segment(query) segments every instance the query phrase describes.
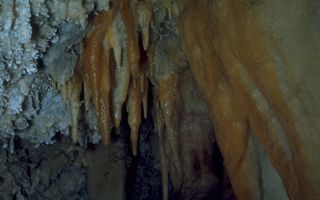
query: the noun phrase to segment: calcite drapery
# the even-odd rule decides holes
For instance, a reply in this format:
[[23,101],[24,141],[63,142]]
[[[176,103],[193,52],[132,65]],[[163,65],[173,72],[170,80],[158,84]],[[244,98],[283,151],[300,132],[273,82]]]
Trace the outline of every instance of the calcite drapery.
[[[106,39],[107,31],[107,27],[110,27],[115,13],[115,9],[107,12],[103,10],[99,15],[94,18],[91,31],[85,40],[84,44],[83,55],[82,59],[84,68],[84,80],[85,88],[90,90],[90,93],[96,110],[98,121],[98,125],[100,133],[102,137],[103,143],[110,143],[110,113],[109,96],[111,88],[110,57],[110,45],[108,39]],[[89,95],[84,95],[87,97]]]
[[[308,198],[313,199],[320,195],[316,188],[320,183],[320,177],[311,174],[320,166],[320,160],[314,158],[314,152],[320,152],[319,143],[310,141],[319,141],[319,135],[315,129],[311,131],[308,123],[303,118],[302,103],[298,101],[288,81],[285,86],[279,76],[280,72],[284,79],[292,79],[293,73],[283,73],[283,69],[288,67],[273,58],[271,52],[278,48],[274,42],[282,43],[274,39],[272,46],[268,42],[262,28],[264,12],[268,8],[255,3],[231,0],[220,2],[199,1],[195,2],[181,0],[179,9],[183,10],[181,28],[186,48],[191,62],[194,75],[210,107],[218,141],[236,194],[239,199],[258,199],[263,198],[262,185],[267,183],[259,178],[263,172],[259,172],[260,165],[256,155],[251,153],[257,151],[256,146],[250,144],[250,138],[256,138],[265,149],[274,167],[281,177],[289,198],[294,199]],[[298,121],[305,121],[299,124]]]
[[[110,137],[111,123],[114,123],[115,127],[119,128],[122,115],[122,107],[128,97],[127,107],[128,113],[128,121],[131,128],[131,136],[133,155],[137,154],[138,133],[141,120],[141,106],[143,102],[146,108],[148,97],[148,87],[146,75],[146,71],[140,71],[140,51],[133,6],[128,0],[114,3],[109,11],[101,11],[98,15],[93,18],[92,26],[84,42],[84,46],[81,60],[83,64],[83,70],[82,68],[84,87],[85,104],[86,110],[91,98],[95,108],[98,121],[98,128],[104,144],[110,143]],[[121,28],[121,23],[125,26]],[[130,87],[130,79],[132,83]]]
[[135,85],[135,80],[138,78],[139,74],[139,68],[140,52],[138,40],[137,25],[133,7],[133,1],[125,0],[121,0],[120,3],[120,11],[123,18],[124,23],[127,29],[126,28],[127,34],[127,44],[128,58],[131,71],[131,74],[134,79],[133,78],[133,82]]

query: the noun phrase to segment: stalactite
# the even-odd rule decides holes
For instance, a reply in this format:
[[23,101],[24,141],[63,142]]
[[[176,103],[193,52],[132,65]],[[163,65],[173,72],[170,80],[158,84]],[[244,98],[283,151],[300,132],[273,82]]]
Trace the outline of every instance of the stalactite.
[[150,2],[140,1],[139,0],[137,7],[137,12],[136,10],[137,16],[137,20],[142,32],[142,36],[143,40],[142,39],[144,51],[145,49],[146,51],[149,45],[149,33],[150,25],[152,17],[152,6]]
[[[82,5],[82,1],[70,1],[65,8],[61,3],[61,11],[65,10],[61,19],[77,21],[84,26],[89,18],[89,31],[84,41],[84,47],[80,49],[81,55],[71,78],[63,84],[53,79],[51,83],[53,88],[61,92],[64,103],[68,102],[71,114],[71,137],[74,144],[79,141],[78,124],[81,105],[80,96],[83,88],[85,110],[88,111],[92,103],[96,112],[99,132],[104,144],[109,144],[111,139],[110,131],[112,125],[119,129],[125,103],[128,114],[128,122],[131,129],[130,137],[133,155],[137,155],[141,117],[148,118],[149,89],[153,88],[153,117],[156,131],[158,135],[163,189],[163,199],[168,199],[169,172],[176,191],[185,189],[194,185],[182,182],[193,176],[187,173],[198,167],[199,174],[205,171],[208,178],[210,172],[204,165],[209,168],[211,160],[206,163],[205,156],[210,157],[212,153],[205,151],[212,144],[203,142],[213,131],[209,128],[204,131],[208,134],[196,141],[190,141],[187,134],[194,136],[194,129],[201,130],[201,125],[211,127],[211,123],[199,123],[210,119],[196,118],[186,118],[187,114],[196,116],[196,111],[205,116],[209,115],[198,98],[193,98],[199,89],[206,100],[215,132],[213,137],[216,139],[223,156],[223,161],[238,199],[265,199],[262,163],[270,159],[274,177],[279,177],[281,189],[285,197],[287,192],[290,199],[314,199],[319,196],[320,177],[308,174],[319,169],[320,161],[313,156],[320,151],[317,117],[319,113],[311,110],[315,107],[303,98],[311,98],[315,103],[318,90],[315,86],[316,80],[309,81],[300,74],[313,68],[293,67],[287,67],[296,61],[290,60],[296,46],[288,43],[294,41],[307,50],[308,41],[302,36],[311,29],[304,20],[298,21],[297,26],[279,29],[283,22],[277,22],[274,28],[270,21],[279,18],[279,13],[270,8],[282,8],[280,3],[273,7],[273,3],[254,1],[236,0],[164,0],[160,1],[148,0],[118,0],[116,1],[103,1],[104,8],[90,1]],[[61,62],[46,61],[50,56],[50,50],[60,46],[78,54],[78,40],[72,40],[55,31],[57,25],[39,27],[39,35],[43,36],[37,39],[38,33],[29,37],[36,40],[34,46],[43,50],[34,52],[39,55],[30,57],[35,60],[39,57],[47,69]],[[10,79],[21,82],[25,74],[13,73],[20,68],[4,64],[0,71],[9,75],[1,76],[0,90],[14,89]],[[24,106],[9,94],[0,101],[1,111],[6,112],[8,106]],[[5,130],[24,136],[17,117],[6,119],[13,129]],[[192,87],[188,96],[180,86],[195,86],[194,82],[189,85],[184,82],[194,78],[199,87]],[[42,93],[38,92],[33,96],[38,112]],[[23,93],[22,99],[30,93],[25,87],[25,82],[16,92]],[[181,71],[190,73],[194,73],[191,79],[181,79]],[[59,12],[60,3],[47,4],[49,11],[53,5]],[[258,156],[261,147],[266,154],[264,161]],[[302,62],[308,63],[308,53],[303,54]],[[13,52],[8,52],[4,60],[8,60]],[[23,116],[23,120],[32,121],[31,117]],[[43,37],[49,41],[41,45]],[[12,62],[23,62],[13,57]],[[312,5],[300,3],[310,9]],[[61,33],[67,26],[62,24]],[[197,105],[193,105],[195,99],[199,100]],[[187,127],[189,120],[194,124]],[[186,162],[185,155],[191,156]],[[82,8],[81,12],[77,13],[77,8]],[[272,18],[264,13],[272,13]],[[30,26],[26,32],[32,32]],[[77,37],[82,37],[82,30]],[[290,22],[299,18],[295,16]],[[28,72],[27,68],[19,70]],[[52,32],[47,35],[41,32]],[[12,20],[8,20],[9,28]],[[190,168],[194,161],[198,162]],[[307,10],[311,16],[312,10]],[[305,25],[304,31],[299,32]]]
[[[174,40],[179,38],[175,35],[164,41],[157,53],[166,54],[167,58],[160,64],[165,65],[162,69],[157,68],[159,64],[159,56],[155,61],[155,46],[149,40],[149,32],[152,15],[152,4],[148,1],[140,1],[135,4],[131,1],[121,0],[119,5],[114,3],[109,11],[103,11],[93,18],[91,29],[85,39],[81,60],[83,64],[82,73],[82,78],[85,102],[85,109],[88,110],[91,98],[96,112],[98,123],[98,128],[104,144],[109,144],[110,138],[111,121],[115,127],[119,129],[122,116],[122,107],[125,102],[128,114],[128,121],[131,131],[130,136],[133,155],[138,155],[139,130],[142,116],[146,118],[148,113],[149,85],[150,76],[156,76],[156,87],[155,108],[153,114],[156,129],[159,139],[159,151],[161,162],[161,169],[164,200],[168,199],[169,179],[169,171],[174,187],[177,191],[182,188],[183,174],[182,148],[179,128],[178,97],[178,83],[179,75],[177,71],[183,64],[176,47],[180,49],[180,43]],[[80,105],[74,100],[79,99],[80,92],[67,84],[67,92],[72,100],[72,140],[77,141],[77,124]],[[140,48],[137,26],[140,28],[142,35]],[[146,51],[147,55],[140,58],[140,52]],[[79,78],[75,72],[72,82],[76,78],[78,84]],[[123,30],[120,24],[124,24]]]
[[95,17],[92,23],[92,29],[85,40],[83,52],[83,60],[85,79],[85,89],[89,88],[97,114],[99,131],[102,137],[103,143],[108,144],[110,141],[110,105],[109,98],[111,87],[111,83],[110,60],[109,56],[110,52],[110,48],[109,39],[105,36],[107,36],[107,27],[110,27],[114,17],[116,9],[111,9],[109,12],[102,11],[99,15]]
[[119,14],[118,10],[113,21],[107,28],[107,34],[111,48],[113,49],[115,59],[117,67],[121,67],[121,60],[123,48],[122,42],[126,40],[126,34],[122,32],[122,31],[119,26],[121,26],[123,23],[120,13]]
[[120,9],[121,15],[124,21],[125,27],[126,25],[126,30],[128,38],[127,39],[127,44],[128,58],[131,71],[131,74],[133,78],[133,84],[135,84],[135,80],[138,78],[139,74],[139,68],[140,52],[138,40],[137,27],[136,20],[132,3],[132,1],[128,0],[121,0],[120,3]]
[[75,72],[75,73],[68,83],[67,84],[67,90],[68,98],[70,103],[70,107],[72,119],[72,132],[71,130],[72,137],[72,141],[75,143],[77,143],[78,139],[78,125],[80,110],[80,97],[82,85],[82,81],[79,72]]
[[91,92],[91,97],[95,106],[98,112],[99,99],[98,90],[98,78],[100,75],[99,71],[101,71],[102,46],[105,35],[105,26],[108,24],[104,21],[107,16],[107,13],[103,11],[99,15],[95,17],[92,23],[92,29],[86,37],[84,47],[83,54],[84,72],[86,81],[85,81],[89,88]]
[[123,105],[127,98],[128,94],[130,79],[130,71],[128,61],[128,57],[127,52],[128,51],[124,50],[122,61],[122,65],[121,67],[117,67],[116,66],[114,75],[115,81],[115,87],[114,85],[112,96],[113,94],[113,114],[114,122],[116,127],[119,128],[121,119],[122,119],[122,109]]
[[[133,152],[136,156],[137,150],[138,132],[141,120],[141,109],[142,95],[146,96],[144,99],[144,106],[147,107],[147,83],[141,77],[145,78],[145,74],[139,70],[140,51],[138,42],[137,27],[135,20],[134,8],[130,1],[124,0],[120,2],[120,6],[115,2],[109,12],[103,11],[93,19],[91,30],[86,37],[81,61],[82,60],[84,67],[84,86],[85,106],[87,111],[90,97],[91,98],[97,114],[99,131],[102,137],[103,143],[110,143],[110,134],[109,136],[111,116],[112,115],[116,127],[119,127],[122,116],[122,106],[127,99],[130,80],[132,76],[131,83],[130,94],[127,104],[129,115],[129,123],[132,130],[131,136]],[[110,51],[112,49],[116,63],[116,67],[111,66]],[[118,26],[121,22],[125,25],[125,31]],[[120,13],[117,12],[120,7]],[[146,92],[142,91],[146,88]],[[111,75],[113,70],[113,76]]]
[[97,88],[99,91],[99,107],[98,105],[99,110],[97,111],[98,115],[99,126],[100,134],[102,135],[102,139],[103,143],[108,144],[110,143],[110,93],[112,86],[111,87],[112,80],[111,82],[110,57],[110,48],[109,43],[107,38],[105,38],[103,42],[103,53],[102,58],[103,60],[100,73],[99,87]]
[[140,78],[136,80],[137,85],[134,85],[132,82],[130,86],[128,101],[127,104],[128,118],[128,122],[131,129],[130,135],[132,148],[133,155],[137,155],[138,149],[138,135],[139,129],[141,122],[141,92],[140,87],[138,87],[140,84]]

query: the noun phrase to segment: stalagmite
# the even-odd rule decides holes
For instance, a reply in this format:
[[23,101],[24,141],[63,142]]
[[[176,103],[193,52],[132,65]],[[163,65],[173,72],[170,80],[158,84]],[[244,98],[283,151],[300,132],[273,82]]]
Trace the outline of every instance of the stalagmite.
[[137,16],[137,20],[140,28],[141,28],[143,39],[143,47],[146,51],[149,45],[149,33],[150,25],[152,17],[152,6],[150,2],[140,1],[139,0],[137,7],[137,12],[136,10]]
[[105,27],[109,24],[106,23],[107,13],[103,11],[99,15],[95,17],[92,23],[92,29],[86,37],[84,47],[83,54],[84,72],[86,81],[85,81],[88,86],[91,92],[91,97],[95,106],[97,112],[99,110],[98,106],[99,104],[98,85],[99,85],[98,81],[98,77],[100,76],[102,57],[102,46],[106,31]]
[[133,80],[133,84],[135,84],[135,80],[139,77],[139,68],[140,52],[138,40],[137,27],[135,19],[136,19],[135,16],[133,8],[132,1],[128,0],[121,0],[120,5],[120,10],[122,18],[126,27],[127,37],[127,44],[128,58],[131,71],[131,74],[134,79]]
[[141,122],[141,92],[140,87],[138,87],[140,83],[140,78],[136,80],[137,85],[135,86],[131,83],[130,87],[128,100],[127,104],[128,118],[128,122],[131,129],[130,135],[132,148],[133,155],[137,155],[138,149],[138,135],[139,129]]

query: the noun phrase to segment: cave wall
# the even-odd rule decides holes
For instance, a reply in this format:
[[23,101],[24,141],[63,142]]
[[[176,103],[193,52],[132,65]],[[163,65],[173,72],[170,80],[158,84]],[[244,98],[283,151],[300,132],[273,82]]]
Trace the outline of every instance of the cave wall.
[[[0,2],[1,17],[0,46],[0,52],[1,56],[0,65],[0,121],[1,143],[4,148],[10,147],[14,137],[20,137],[36,146],[42,143],[49,144],[54,143],[54,135],[59,132],[65,135],[70,135],[69,125],[71,125],[70,109],[69,105],[64,103],[62,96],[56,88],[67,81],[71,77],[80,52],[80,44],[85,34],[88,21],[88,15],[95,9],[100,10],[108,9],[108,1],[99,1],[95,8],[95,1],[43,1],[45,0],[19,1],[4,0]],[[92,140],[98,140],[98,136],[92,124]],[[91,114],[94,119],[96,114]]]
[[172,182],[176,199],[199,199],[214,196],[220,180],[214,170],[215,162],[215,144],[219,146],[232,187],[238,199],[314,199],[319,196],[320,174],[316,172],[320,165],[319,125],[316,120],[320,118],[319,107],[319,38],[320,25],[319,2],[315,0],[300,1],[230,0],[188,0],[134,1],[82,0],[49,1],[41,0],[16,1],[2,0],[0,4],[0,141],[3,148],[15,152],[15,137],[37,146],[56,142],[56,134],[70,135],[73,143],[84,146],[90,143],[112,144],[111,130],[120,128],[120,123],[125,117],[131,129],[130,137],[133,155],[139,154],[139,127],[148,112],[152,113],[155,131],[158,136],[163,193],[163,199],[168,198],[169,182]]

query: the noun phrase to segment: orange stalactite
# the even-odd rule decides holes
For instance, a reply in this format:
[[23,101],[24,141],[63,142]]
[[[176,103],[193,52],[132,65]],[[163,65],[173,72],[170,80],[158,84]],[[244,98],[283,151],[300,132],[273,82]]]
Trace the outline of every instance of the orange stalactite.
[[95,17],[92,23],[92,28],[85,40],[84,44],[83,55],[84,72],[85,76],[85,81],[89,88],[91,92],[91,97],[95,106],[98,112],[99,98],[98,91],[97,89],[99,84],[98,81],[98,76],[102,73],[99,73],[101,66],[102,50],[102,46],[106,31],[105,26],[107,25],[106,21],[107,13],[103,11],[99,15]]
[[[108,40],[106,39],[107,31],[107,27],[109,27],[112,22],[115,13],[115,9],[111,9],[109,12],[103,11],[93,19],[92,25],[92,29],[85,40],[82,59],[84,67],[85,90],[89,89],[86,94],[90,93],[97,113],[98,123],[99,130],[104,144],[108,144],[110,141],[110,105],[109,98],[111,87],[111,80],[110,63],[109,54],[110,48]],[[85,95],[86,97],[89,95]]]
[[[187,177],[183,170],[188,169],[180,159],[186,154],[182,150],[183,132],[180,128],[182,115],[180,103],[184,103],[180,93],[180,75],[176,68],[183,68],[184,57],[176,52],[181,43],[174,45],[181,37],[187,58],[194,77],[206,101],[215,132],[214,136],[222,153],[225,167],[231,180],[234,192],[239,199],[264,199],[264,185],[261,156],[259,151],[265,151],[266,155],[284,187],[290,199],[313,199],[319,193],[317,188],[320,178],[307,174],[318,168],[320,162],[314,160],[313,153],[320,148],[317,142],[318,135],[309,127],[302,124],[296,110],[304,110],[298,101],[294,109],[284,94],[291,91],[284,91],[280,84],[277,63],[273,60],[268,42],[261,27],[257,12],[262,11],[245,1],[227,0],[219,2],[204,0],[195,1],[189,0],[165,1],[163,6],[167,11],[167,19],[176,21],[180,30],[173,29],[168,36],[167,44],[161,39],[161,45],[150,39],[150,26],[153,15],[152,0],[121,0],[114,2],[109,11],[101,11],[97,16],[93,17],[91,29],[85,39],[80,64],[77,64],[73,77],[61,86],[54,82],[52,86],[61,90],[64,100],[69,100],[72,125],[71,133],[74,144],[78,141],[78,123],[81,103],[80,96],[83,83],[86,112],[91,99],[96,112],[99,130],[104,144],[108,144],[110,140],[111,120],[118,129],[122,118],[122,106],[126,104],[131,132],[130,136],[133,154],[137,156],[138,150],[139,129],[142,115],[147,118],[149,83],[153,83],[154,95],[153,117],[159,137],[159,149],[163,187],[163,198],[168,199],[168,175],[169,171],[175,190],[182,188],[182,180]],[[138,26],[142,33],[138,36]],[[162,62],[169,65],[158,65]],[[145,60],[144,50],[147,54]],[[201,157],[201,163],[205,160]]]
[[99,91],[99,101],[98,120],[100,133],[102,137],[102,140],[104,144],[109,144],[110,142],[110,97],[111,85],[111,81],[110,58],[110,48],[107,40],[105,38],[104,42],[102,60],[103,58],[103,60],[100,73],[99,88],[97,88]]
[[132,1],[128,0],[121,0],[120,5],[120,12],[125,24],[127,33],[127,46],[129,65],[131,70],[131,74],[134,79],[133,80],[133,84],[135,84],[135,80],[138,78],[139,74],[139,68],[140,52],[138,40],[137,27],[135,19],[134,11],[132,3]]

